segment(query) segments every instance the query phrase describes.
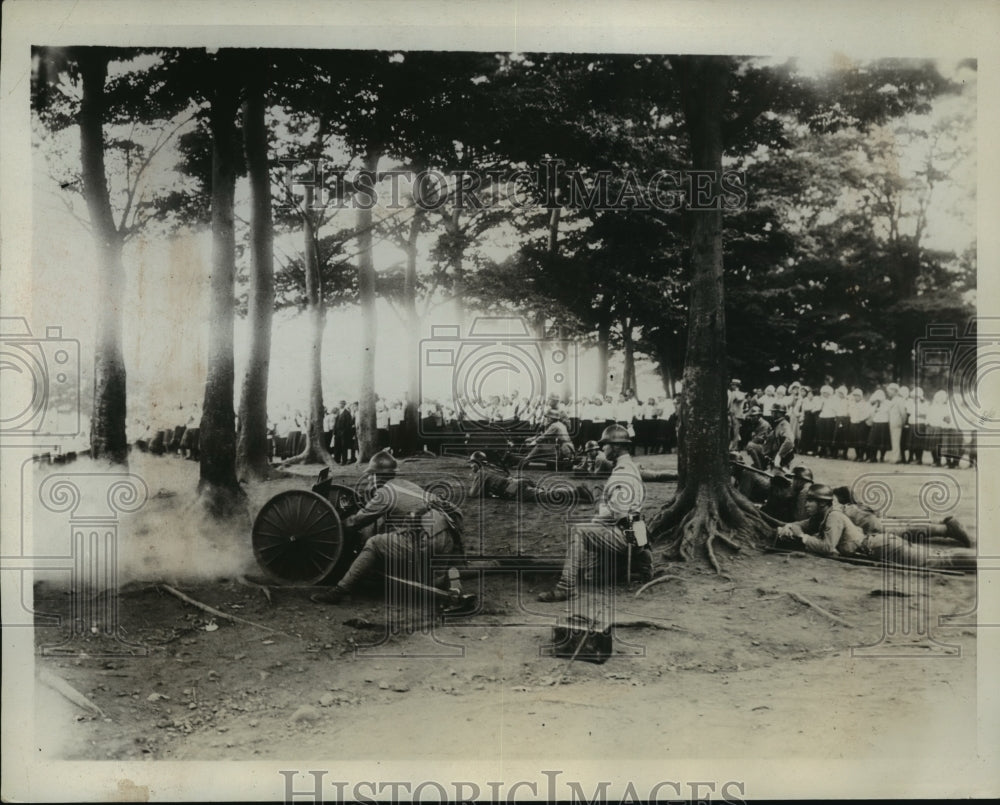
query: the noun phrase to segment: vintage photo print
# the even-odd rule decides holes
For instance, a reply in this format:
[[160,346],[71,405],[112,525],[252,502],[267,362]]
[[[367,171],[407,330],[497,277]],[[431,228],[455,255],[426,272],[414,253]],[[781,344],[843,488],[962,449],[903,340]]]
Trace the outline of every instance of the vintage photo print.
[[12,2],[3,7],[0,179],[0,401],[3,795],[6,801],[675,801],[739,803],[760,798],[997,796],[997,449],[1000,442],[997,102],[999,9],[989,2],[367,2]]

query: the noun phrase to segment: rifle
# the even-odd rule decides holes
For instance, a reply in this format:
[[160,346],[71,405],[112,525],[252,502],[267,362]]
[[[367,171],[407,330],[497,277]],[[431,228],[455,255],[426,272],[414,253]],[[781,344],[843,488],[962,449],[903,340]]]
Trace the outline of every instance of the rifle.
[[[965,576],[962,571],[922,567],[883,562],[878,562],[858,557],[838,555],[822,557],[849,564],[879,568],[889,568],[907,571],[928,573],[952,576]],[[774,547],[764,547],[764,553],[780,553],[785,554],[804,553],[801,551],[790,550]]]

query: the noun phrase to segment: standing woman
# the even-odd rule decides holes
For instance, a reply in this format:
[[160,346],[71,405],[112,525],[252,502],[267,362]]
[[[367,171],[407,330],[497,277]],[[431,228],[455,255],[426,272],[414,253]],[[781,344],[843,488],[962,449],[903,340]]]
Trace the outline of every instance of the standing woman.
[[928,403],[925,399],[922,388],[916,387],[909,401],[908,407],[910,427],[909,449],[906,457],[908,463],[922,464],[924,450],[929,449],[928,436]]
[[830,385],[823,385],[820,390],[820,402],[817,423],[817,456],[822,458],[825,454],[833,458],[834,440],[836,423],[837,405],[836,400],[833,395],[834,391]]
[[870,405],[864,398],[864,394],[860,388],[855,388],[851,393],[851,397],[848,405],[849,425],[849,441],[855,452],[854,461],[859,462],[864,461],[866,456],[870,426],[868,420],[872,413]]
[[846,461],[850,444],[850,424],[848,390],[846,386],[842,385],[836,389],[834,400],[835,404],[835,424],[833,442],[833,457],[837,458],[842,456]]
[[884,460],[885,453],[891,449],[891,438],[889,426],[889,408],[885,392],[879,387],[871,395],[869,402],[872,407],[871,424],[868,445],[868,461],[874,463]]
[[954,413],[947,393],[943,390],[939,390],[934,397],[935,406],[940,408],[938,419],[940,426],[939,448],[936,462],[936,466],[941,466],[941,461],[945,462],[947,467],[953,469],[959,467],[959,461],[963,452],[963,437],[954,420]]
[[818,411],[817,402],[820,398],[815,395],[809,386],[802,386],[800,390],[801,404],[800,446],[798,452],[802,455],[812,455],[816,448],[816,434]]

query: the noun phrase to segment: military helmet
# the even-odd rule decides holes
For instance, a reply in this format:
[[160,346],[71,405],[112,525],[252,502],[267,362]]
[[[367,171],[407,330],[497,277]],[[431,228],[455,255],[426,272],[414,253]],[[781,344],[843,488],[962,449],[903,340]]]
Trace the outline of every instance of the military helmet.
[[384,475],[395,475],[398,464],[396,460],[388,450],[382,450],[372,456],[364,472],[367,475],[371,474]]
[[786,415],[787,411],[787,407],[783,404],[779,403],[774,403],[771,407],[771,417],[782,416]]
[[467,463],[481,465],[489,462],[486,455],[483,451],[476,451],[471,454]]
[[603,431],[598,445],[613,444],[622,444],[626,445],[631,444],[631,440],[625,427],[616,424],[606,427]]
[[595,440],[590,440],[585,443],[584,452],[589,452],[600,449],[600,444]]
[[807,495],[808,499],[830,502],[834,501],[834,495],[832,489],[827,485],[823,484],[813,483],[809,488]]
[[812,483],[814,479],[811,469],[803,465],[798,465],[791,469],[792,476],[797,479],[801,479],[810,483]]

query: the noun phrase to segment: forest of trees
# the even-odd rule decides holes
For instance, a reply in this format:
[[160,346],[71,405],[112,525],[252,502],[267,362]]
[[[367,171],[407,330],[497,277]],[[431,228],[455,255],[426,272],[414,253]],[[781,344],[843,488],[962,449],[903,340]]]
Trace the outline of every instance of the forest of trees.
[[[597,346],[604,367],[613,351],[625,356],[622,388],[635,388],[635,355],[653,359],[669,388],[683,378],[679,492],[653,524],[654,533],[684,558],[703,551],[712,563],[715,537],[735,548],[763,528],[758,515],[728,484],[723,408],[729,372],[748,378],[834,375],[857,384],[912,378],[912,345],[929,320],[965,322],[976,277],[975,243],[959,254],[935,250],[927,244],[928,217],[953,169],[974,159],[963,133],[973,112],[935,115],[936,103],[964,92],[935,62],[896,60],[854,64],[826,77],[801,74],[793,63],[730,57],[232,49],[41,48],[36,48],[32,95],[36,142],[67,194],[82,194],[98,258],[102,306],[95,352],[91,449],[94,457],[125,463],[126,369],[122,356],[120,299],[130,271],[123,246],[134,237],[169,238],[180,230],[206,228],[212,233],[210,340],[201,429],[200,488],[214,513],[225,514],[240,498],[239,480],[266,478],[267,395],[272,317],[276,308],[294,307],[308,315],[313,338],[301,347],[310,373],[309,434],[303,460],[331,461],[322,439],[322,335],[342,306],[359,306],[364,315],[359,431],[362,461],[375,451],[376,298],[387,299],[403,313],[416,346],[427,306],[448,298],[471,310],[512,311],[531,320],[539,335],[557,335]],[[180,155],[173,182],[157,188],[142,183],[145,167],[167,145]],[[234,377],[234,320],[250,317],[249,363],[244,378]],[[407,257],[399,267],[376,266],[373,243],[394,241]],[[420,389],[414,361],[405,423],[415,434]],[[294,255],[275,250],[275,237],[294,233],[301,248]],[[78,155],[69,158],[55,147],[68,132],[78,139]],[[395,170],[428,178],[414,184],[378,174]],[[903,153],[923,155],[916,169],[899,168]],[[237,208],[235,188],[249,186],[247,209]],[[495,243],[509,244],[508,257],[497,260]]]

